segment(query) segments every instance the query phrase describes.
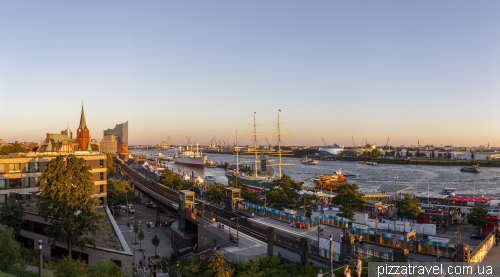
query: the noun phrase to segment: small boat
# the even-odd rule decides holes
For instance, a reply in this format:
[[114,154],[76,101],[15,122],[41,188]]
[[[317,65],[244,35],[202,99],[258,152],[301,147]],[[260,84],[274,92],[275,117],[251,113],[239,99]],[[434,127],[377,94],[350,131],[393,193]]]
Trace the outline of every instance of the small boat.
[[331,175],[325,175],[321,174],[320,176],[316,176],[314,179],[315,189],[322,190],[327,190],[336,191],[336,190],[340,185],[345,183],[346,179],[344,175],[343,175],[341,171],[338,171]]
[[377,163],[375,162],[368,162],[365,164],[373,166],[377,166]]
[[339,170],[341,171],[343,176],[347,178],[356,178],[356,174],[352,173],[350,173],[350,172],[346,170],[343,172],[342,173],[342,169]]
[[216,182],[216,181],[215,177],[211,176],[212,175],[207,175],[207,177],[206,175],[204,179],[207,183],[208,184],[212,184]]
[[363,164],[367,164],[367,162],[365,161],[358,161],[358,163]]
[[298,161],[302,164],[311,165],[318,165],[318,161],[315,160],[311,158],[303,158]]
[[480,168],[479,169],[479,164],[475,165],[474,165],[470,167],[463,167],[459,170],[462,172],[467,172],[478,173],[482,172]]

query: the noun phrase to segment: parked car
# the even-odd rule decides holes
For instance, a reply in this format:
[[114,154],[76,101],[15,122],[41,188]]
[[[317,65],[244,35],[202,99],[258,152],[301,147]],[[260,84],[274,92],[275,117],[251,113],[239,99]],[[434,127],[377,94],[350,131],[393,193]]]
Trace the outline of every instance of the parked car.
[[158,207],[153,203],[149,203],[145,206],[148,208],[156,209]]
[[478,234],[474,234],[469,237],[472,239],[484,240],[486,237],[486,235]]
[[[135,209],[134,209],[132,204],[130,204],[128,210],[128,212],[132,214],[133,212],[135,215]],[[121,210],[127,210],[127,209],[126,205],[120,205],[119,208]]]

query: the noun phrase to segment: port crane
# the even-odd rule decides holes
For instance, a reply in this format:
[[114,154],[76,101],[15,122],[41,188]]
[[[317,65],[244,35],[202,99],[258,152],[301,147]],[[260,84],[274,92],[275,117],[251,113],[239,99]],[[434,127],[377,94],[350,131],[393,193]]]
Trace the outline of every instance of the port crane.
[[389,150],[391,148],[387,145],[389,145],[389,136],[388,139],[384,149],[387,150]]
[[353,148],[355,148],[355,143],[352,135],[352,138]]
[[322,140],[324,144],[325,147],[327,147],[327,145],[323,137]]

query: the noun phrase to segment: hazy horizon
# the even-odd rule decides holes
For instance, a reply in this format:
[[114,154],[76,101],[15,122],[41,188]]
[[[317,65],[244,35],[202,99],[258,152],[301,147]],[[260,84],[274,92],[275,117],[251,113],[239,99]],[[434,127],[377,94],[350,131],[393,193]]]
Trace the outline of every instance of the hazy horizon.
[[[0,138],[9,142],[45,139],[46,133],[58,133],[69,126],[76,134],[83,99],[87,124],[92,137],[101,140],[103,131],[125,121],[129,121],[129,145],[158,144],[170,135],[172,144],[184,143],[187,137],[207,145],[213,137],[233,143],[238,128],[240,144],[252,144],[244,132],[251,131],[254,111],[261,131],[274,132],[279,109],[284,130],[293,135],[283,139],[285,145],[319,145],[336,143],[351,146],[353,136],[356,146],[364,140],[380,146],[385,145],[388,137],[392,146],[424,144],[467,146],[500,145],[499,115],[494,106],[500,99],[500,31],[500,1],[386,1],[382,2],[364,1],[289,1],[285,3],[264,1],[239,2],[225,1],[202,2],[158,1],[141,2],[129,1],[44,2],[28,0],[0,2],[0,80]],[[267,144],[262,137],[258,143]]]

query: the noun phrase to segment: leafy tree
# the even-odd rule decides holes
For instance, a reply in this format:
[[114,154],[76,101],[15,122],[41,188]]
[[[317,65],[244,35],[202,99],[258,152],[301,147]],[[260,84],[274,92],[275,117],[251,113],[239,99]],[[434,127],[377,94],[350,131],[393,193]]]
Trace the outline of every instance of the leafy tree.
[[300,196],[300,200],[298,201],[296,205],[296,209],[299,209],[304,210],[304,206],[306,206],[305,211],[305,217],[310,218],[311,218],[312,212],[312,204],[316,197],[315,195],[306,194],[303,194]]
[[375,158],[378,158],[376,157],[380,156],[381,152],[377,149],[373,149],[371,152],[371,156]]
[[200,266],[201,264],[199,260],[195,257],[194,256],[191,260],[190,264],[187,266],[185,266],[185,268],[188,272],[188,275],[191,276],[200,276]]
[[168,187],[173,188],[174,179],[177,183],[178,182],[181,180],[180,177],[175,175],[173,171],[167,168],[162,172],[162,173],[159,178],[159,180],[161,184]]
[[156,248],[159,246],[160,242],[160,238],[156,235],[156,231],[154,236],[153,236],[151,241],[155,248],[155,258],[157,257],[156,250]]
[[346,204],[344,205],[343,205],[338,209],[342,212],[337,214],[338,216],[346,218],[350,220],[353,220],[355,214],[353,209],[351,205],[350,204]]
[[62,258],[62,260],[58,265],[55,272],[55,276],[60,277],[74,276],[75,277],[82,277],[86,276],[85,263],[84,261],[77,260],[73,260],[71,257],[67,256]]
[[431,156],[433,158],[435,158],[435,151],[433,148]]
[[92,265],[88,266],[86,272],[88,277],[120,277],[127,276],[124,270],[111,260],[107,259],[109,260],[100,260],[96,263]]
[[406,152],[406,157],[410,157],[409,154],[410,156],[410,152],[408,148]]
[[[68,248],[68,254],[71,258],[72,247],[76,246],[83,250],[88,244],[96,246],[95,239],[101,217],[101,215],[97,215],[94,208],[101,201],[93,197],[94,185],[91,176],[90,167],[85,166],[85,160],[72,155],[67,156],[66,163],[64,156],[61,155],[47,163],[47,169],[41,174],[39,191],[42,191],[41,196],[43,201],[37,204],[40,214],[46,221],[50,221],[51,225],[44,229],[50,239],[51,246],[57,242],[66,243]],[[88,236],[90,232],[93,236]]]
[[16,241],[15,236],[15,231],[11,228],[7,228],[3,226],[0,226],[0,271],[6,272],[10,272],[15,269],[15,264],[19,261],[20,257],[20,244]]
[[451,153],[448,153],[447,155],[447,159],[451,159]]
[[107,157],[106,160],[107,170],[107,174],[108,178],[110,178],[114,176],[115,174],[116,169],[115,169],[113,157],[108,153],[105,153]]
[[[363,197],[365,194],[358,192],[358,185],[354,184],[344,183],[338,187],[336,193],[338,194],[333,198],[331,203],[344,206],[344,205],[348,206],[343,211],[344,214],[350,216],[350,213],[347,213],[347,209],[360,208],[364,208],[366,203]],[[347,219],[353,220],[354,213],[352,213],[352,217]]]
[[108,204],[116,211],[118,211],[120,205],[127,205],[127,199],[129,204],[139,202],[139,197],[135,195],[134,190],[130,186],[128,182],[124,181],[108,179],[107,182],[107,190]]
[[209,202],[218,204],[219,203],[223,200],[224,190],[226,186],[220,183],[215,183],[207,186],[207,190],[208,200]]
[[420,157],[421,155],[421,153],[419,147],[417,148],[416,157]]
[[396,154],[396,157],[400,157],[401,155],[400,151],[399,153],[398,151]]
[[27,150],[17,143],[13,144],[4,145],[4,146],[0,148],[0,155],[7,155],[11,153],[26,153],[27,151]]
[[479,233],[479,229],[488,223],[487,216],[488,218],[488,211],[485,207],[485,206],[478,205],[474,205],[471,211],[471,212],[467,217],[467,222],[475,227],[476,227],[478,233]]
[[133,230],[135,234],[135,240],[134,244],[138,244],[136,242],[137,238],[137,234],[139,230],[139,226],[136,221],[133,226]]
[[396,201],[396,205],[397,213],[398,215],[404,217],[405,215],[409,219],[416,217],[421,213],[420,207],[418,205],[418,199],[416,198],[412,198],[410,194],[404,194],[404,198]]
[[474,153],[471,153],[471,159],[474,159],[475,156]]
[[299,198],[300,194],[297,192],[301,190],[301,185],[295,182],[287,175],[283,175],[280,179],[276,179],[272,184],[272,188],[266,192],[266,197],[268,205],[273,207],[278,210],[283,210],[283,208],[288,208],[295,203],[295,199]]
[[438,156],[436,157],[441,158],[443,157],[443,153],[438,153]]
[[140,239],[140,248],[142,251],[142,240],[144,239],[145,235],[145,234],[142,228],[140,228],[139,230],[138,237],[139,241]]
[[21,227],[24,221],[23,216],[24,218],[24,206],[19,203],[17,203],[16,198],[16,193],[10,193],[8,197],[8,201],[0,207],[0,223],[9,227],[13,229],[15,234],[20,236],[21,231]]
[[213,252],[212,256],[209,261],[209,268],[207,272],[211,277],[229,277],[233,275],[234,271],[226,262],[224,258],[221,254],[217,252]]
[[229,184],[230,187],[234,187],[242,189],[241,190],[241,198],[243,198],[245,202],[256,204],[260,205],[262,201],[259,199],[260,195],[260,194],[248,188],[248,186],[239,181],[235,182],[230,181]]

